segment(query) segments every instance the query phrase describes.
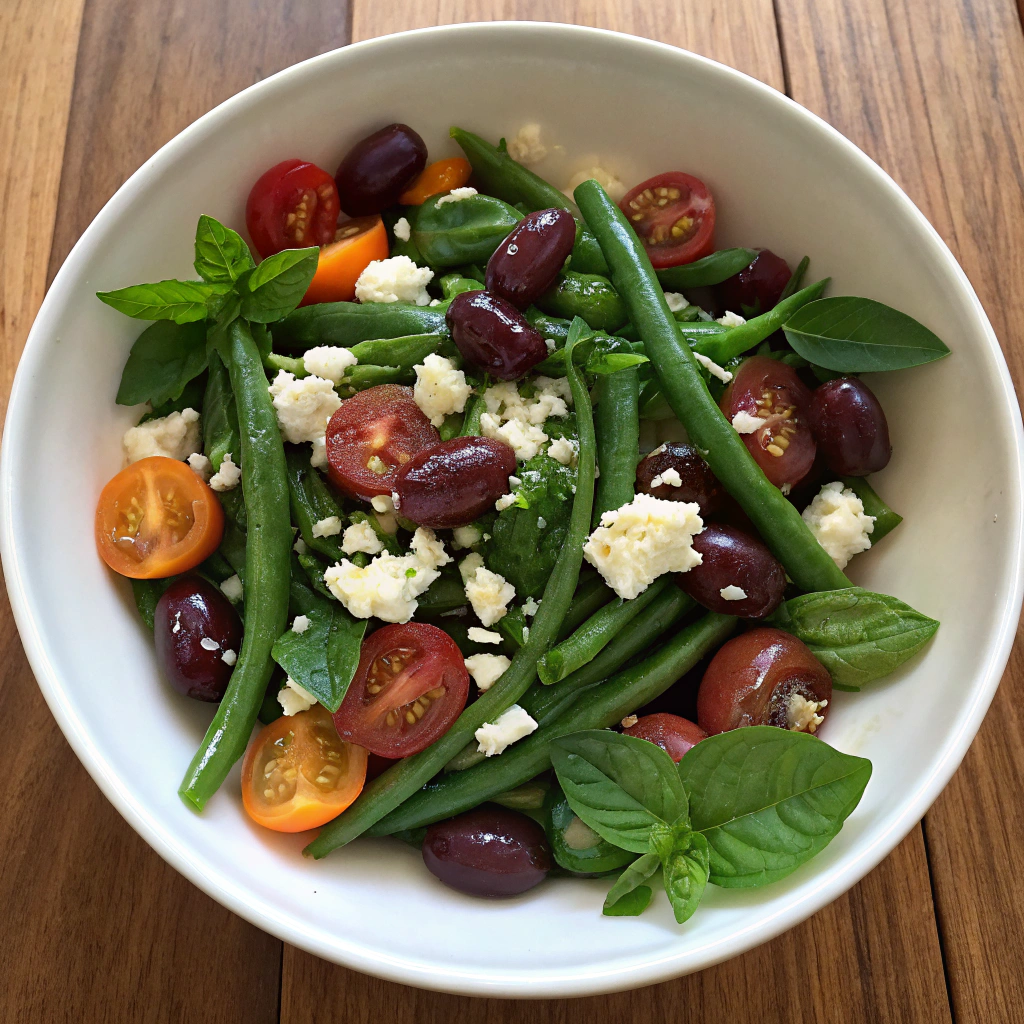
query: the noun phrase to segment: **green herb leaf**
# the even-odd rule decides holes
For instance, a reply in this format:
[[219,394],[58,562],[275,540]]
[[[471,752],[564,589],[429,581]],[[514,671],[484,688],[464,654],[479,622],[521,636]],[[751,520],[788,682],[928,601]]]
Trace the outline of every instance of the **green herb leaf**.
[[172,320],[180,325],[206,319],[209,313],[208,304],[213,297],[223,295],[230,289],[230,285],[200,281],[167,280],[148,284],[135,285],[109,292],[97,292],[97,298],[130,317],[146,320]]
[[688,264],[657,271],[657,276],[663,288],[670,291],[679,291],[684,289],[716,285],[728,279],[747,267],[757,255],[757,250],[745,248],[731,248],[718,251]]
[[640,365],[649,361],[647,356],[635,353],[615,352],[600,352],[595,349],[591,356],[586,363],[586,371],[595,374],[610,374],[622,369]]
[[117,404],[129,406],[149,402],[155,407],[177,399],[190,381],[201,374],[207,367],[206,334],[205,324],[199,323],[178,324],[171,321],[157,321],[145,329],[133,345],[125,365],[116,398]]
[[317,269],[319,249],[315,247],[301,249],[286,249],[267,258],[248,274],[243,274],[238,281],[241,296],[241,315],[252,322],[271,323],[281,319],[298,307]]
[[705,836],[709,845],[709,882],[726,887],[757,887],[779,880],[816,855],[837,835],[846,819],[857,805],[871,774],[870,761],[838,752],[812,735],[766,726],[750,726],[712,736],[693,747],[679,762],[678,771],[689,798],[691,827]]
[[567,800],[577,816],[607,841],[623,849],[639,853],[648,853],[653,827],[674,822],[686,813],[686,796],[672,760],[663,749],[647,741],[604,730],[589,730],[553,740],[550,745],[552,763]]
[[682,838],[678,838],[672,847],[661,858],[664,885],[677,923],[682,924],[690,918],[699,906],[709,878],[710,850],[706,837],[698,832],[689,832]]
[[938,629],[939,622],[915,610],[895,597],[854,588],[805,594],[783,603],[770,618],[771,624],[795,636],[806,644],[829,671],[837,688],[858,690],[865,684],[889,674],[920,651]]
[[[139,420],[140,424],[153,419],[162,418],[175,412],[183,412],[187,407],[198,411],[203,410],[204,397],[207,383],[207,376],[204,372],[186,384],[178,397],[155,406]],[[204,413],[203,429],[204,433],[206,429],[205,412]]]
[[657,853],[646,853],[624,869],[611,888],[604,902],[603,914],[607,916],[637,916],[643,912],[649,904],[653,895],[652,889],[643,883],[657,871],[661,863]]
[[818,299],[804,305],[795,312],[783,326],[787,338],[795,351],[815,365],[843,373],[898,370],[923,364],[949,355],[949,349],[935,334],[913,318],[880,302],[865,298],[844,296]]
[[195,258],[194,265],[197,272],[205,281],[233,283],[245,271],[253,269],[254,263],[248,247],[239,234],[211,217],[204,215],[199,218],[195,241]]
[[309,450],[304,446],[288,445],[286,449],[286,460],[292,519],[299,529],[301,537],[308,547],[332,561],[339,562],[346,557],[341,547],[341,535],[318,537],[313,535],[313,526],[322,520],[335,516],[344,519],[344,511],[319,473],[310,465]]
[[240,460],[241,446],[236,405],[227,368],[215,350],[210,355],[209,376],[202,407],[202,423],[205,454],[211,461],[215,472],[219,471],[225,456],[230,453],[237,465]]

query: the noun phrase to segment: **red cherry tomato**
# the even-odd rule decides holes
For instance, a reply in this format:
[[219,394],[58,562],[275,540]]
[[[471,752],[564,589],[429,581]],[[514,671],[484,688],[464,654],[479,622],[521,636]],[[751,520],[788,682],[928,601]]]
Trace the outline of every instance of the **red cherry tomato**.
[[767,725],[814,733],[826,715],[832,693],[832,682],[829,673],[800,640],[778,629],[764,627],[752,630],[729,641],[718,651],[705,672],[697,697],[698,724],[710,735],[749,725]]
[[285,249],[325,245],[334,241],[340,206],[338,192],[333,177],[324,170],[309,162],[292,159],[277,164],[264,173],[253,186],[246,203],[246,221],[248,232],[260,256],[264,259]]
[[420,451],[440,443],[440,435],[414,401],[412,388],[389,384],[367,389],[344,401],[329,422],[326,433],[328,476],[336,486],[350,496],[367,501],[377,495],[391,495],[398,470]]
[[410,622],[382,627],[364,641],[356,674],[334,719],[339,736],[382,757],[399,758],[418,753],[447,731],[464,708],[469,692],[469,677],[460,649],[444,631],[430,624]]
[[658,712],[641,717],[632,725],[623,730],[626,735],[644,739],[659,746],[669,754],[673,761],[678,763],[685,754],[699,741],[706,738],[707,734],[700,726],[680,716],[664,712]]
[[638,234],[656,270],[692,262],[711,253],[714,249],[715,207],[712,195],[700,179],[682,172],[666,172],[644,181],[625,195],[619,206]]
[[791,367],[768,356],[755,356],[743,361],[721,399],[721,408],[730,421],[741,411],[766,422],[753,432],[741,435],[747,447],[770,482],[780,488],[788,484],[790,489],[802,480],[814,463],[816,449],[808,414],[812,394]]

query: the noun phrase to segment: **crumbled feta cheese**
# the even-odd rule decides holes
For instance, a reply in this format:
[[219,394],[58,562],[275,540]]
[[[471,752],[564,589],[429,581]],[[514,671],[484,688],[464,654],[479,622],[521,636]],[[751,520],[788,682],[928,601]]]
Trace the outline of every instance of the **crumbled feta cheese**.
[[529,123],[522,126],[515,137],[507,142],[507,153],[512,159],[525,166],[529,166],[539,162],[547,156],[548,151],[546,146],[541,140],[541,130],[538,123]]
[[622,181],[614,174],[599,165],[593,165],[580,170],[572,176],[563,191],[571,198],[576,187],[586,180],[593,179],[597,180],[615,203],[619,202],[626,193],[626,189]]
[[792,488],[792,484],[789,482],[784,482],[779,488],[782,495],[787,496],[791,493]]
[[637,724],[638,720],[638,716],[636,714],[632,714],[625,717],[621,720],[620,725],[623,729],[627,729]]
[[563,418],[569,415],[568,400],[571,394],[566,378],[553,379],[541,376],[534,379],[535,395],[528,399],[521,396],[514,382],[504,382],[487,389],[483,394],[486,410],[481,417],[481,434],[504,441],[514,449],[518,460],[527,461],[535,456],[548,437],[541,427],[547,419],[553,417]]
[[342,527],[340,516],[335,515],[327,517],[318,521],[312,525],[312,535],[316,538],[335,536],[341,533]]
[[307,710],[318,702],[316,698],[290,677],[288,677],[285,686],[278,692],[278,700],[282,708],[284,716],[291,716]]
[[538,728],[538,724],[523,708],[516,704],[501,714],[495,722],[485,724],[475,731],[479,751],[489,757],[501,754],[509,745],[530,734]]
[[443,542],[437,538],[433,530],[419,526],[415,531],[411,543],[411,550],[419,559],[421,563],[433,569],[449,564],[453,559],[445,550]]
[[538,529],[546,529],[547,525],[547,520],[543,517],[538,517],[536,522]]
[[297,634],[302,634],[309,628],[310,622],[308,615],[298,615],[293,620],[291,630]]
[[745,318],[740,315],[728,310],[722,317],[718,318],[717,322],[722,325],[728,327],[735,327],[744,325],[747,322]]
[[394,223],[393,232],[396,238],[407,243],[411,236],[411,225],[406,217],[401,217]]
[[824,721],[824,716],[817,714],[819,710],[827,706],[829,700],[817,701],[809,701],[798,693],[792,693],[787,703],[786,710],[788,728],[792,731],[803,731],[813,734]]
[[350,367],[357,364],[358,360],[350,349],[338,346],[317,346],[306,351],[303,356],[304,367],[309,374],[330,380],[336,385],[342,381]]
[[689,303],[682,293],[666,291],[664,296],[669,309],[672,312],[682,311],[688,307]]
[[161,456],[183,461],[201,449],[200,415],[195,409],[187,408],[180,412],[173,412],[166,416],[150,420],[128,429],[123,436],[123,446],[127,463],[131,464],[147,457]]
[[481,554],[474,552],[465,557],[459,565],[459,570],[464,583],[473,578],[477,570],[484,566],[484,560]]
[[300,555],[306,554],[308,549],[304,541],[301,537],[298,537],[293,545],[293,550]]
[[650,483],[651,489],[664,485],[678,488],[682,486],[683,482],[677,470],[673,467],[669,467],[653,478]]
[[469,525],[468,526],[458,527],[453,530],[453,547],[456,549],[462,549],[469,548],[480,541],[481,537],[481,531],[476,525]]
[[443,204],[458,202],[472,197],[478,194],[477,189],[467,186],[456,188],[451,190],[448,194],[441,197],[435,202],[435,208],[440,208]]
[[200,641],[200,646],[205,650],[213,652],[220,649],[220,644],[215,640],[209,637],[202,637]]
[[861,500],[852,489],[844,488],[839,480],[824,485],[808,507],[803,510],[802,517],[820,544],[842,570],[853,556],[871,547],[870,535],[874,528],[875,517],[866,515]]
[[660,575],[670,572],[684,572],[701,563],[701,555],[692,548],[692,537],[704,530],[698,504],[659,499],[641,492],[629,503],[616,510],[606,511],[601,518],[601,525],[592,532],[584,547],[584,557],[597,569],[610,587],[623,599],[633,599]]
[[433,278],[433,271],[428,268],[419,268],[408,256],[398,255],[387,259],[371,261],[360,275],[355,285],[356,298],[363,303],[381,303],[406,302],[421,306],[429,305],[431,299],[426,287]]
[[220,468],[209,480],[210,487],[216,492],[225,492],[233,489],[238,486],[241,480],[241,469],[233,462],[231,452],[224,454]]
[[208,482],[213,472],[211,461],[207,456],[199,452],[195,452],[188,456],[186,460],[190,467],[204,482]]
[[510,659],[503,655],[499,655],[483,653],[474,655],[464,659],[467,670],[474,680],[481,692],[488,690],[510,666]]
[[507,606],[515,597],[515,588],[500,575],[489,570],[484,566],[482,557],[475,553],[468,556],[459,566],[463,577],[466,595],[475,613],[484,626],[491,626],[507,613]]
[[470,627],[467,632],[469,640],[479,643],[496,644],[500,644],[502,639],[499,633],[477,627]]
[[228,599],[234,603],[241,601],[243,597],[243,586],[239,576],[236,574],[223,581],[220,585],[220,590]]
[[720,596],[727,601],[738,601],[747,599],[747,595],[744,589],[736,585],[729,585],[720,589]]
[[522,628],[522,641],[523,645],[527,644],[529,640],[530,630],[529,626],[524,625]]
[[284,440],[291,443],[313,442],[312,466],[326,465],[325,433],[328,421],[341,404],[341,400],[336,393],[331,380],[313,375],[297,380],[292,373],[281,370],[269,388],[281,432]]
[[726,383],[732,380],[733,374],[723,368],[708,357],[698,352],[694,352],[694,356],[697,361],[701,365],[711,373],[711,375]]
[[171,631],[173,635],[180,631],[181,627],[180,620],[181,612],[179,611],[175,613],[175,621],[173,625]]
[[552,441],[547,450],[547,455],[569,468],[575,464],[578,457],[578,443],[562,436]]
[[413,392],[415,402],[434,427],[440,427],[447,415],[462,412],[473,389],[467,382],[464,371],[455,367],[451,360],[432,352],[426,356],[422,364],[415,365],[416,379]]
[[533,617],[538,611],[540,602],[530,597],[523,603],[522,608],[524,615],[528,617]]
[[494,506],[496,511],[501,512],[510,507],[516,504],[517,496],[513,493],[510,493],[503,495],[496,500]]
[[735,414],[732,420],[732,426],[740,435],[753,433],[765,426],[768,420],[753,415],[745,410],[741,410]]
[[231,649],[223,650],[221,657],[222,661],[229,666],[233,667],[237,661],[237,652]]
[[341,548],[344,553],[350,555],[359,552],[374,555],[383,550],[383,545],[374,529],[370,523],[363,521],[351,525],[344,531]]
[[312,446],[310,461],[311,468],[322,468],[326,467],[328,463],[326,451],[326,438],[323,436],[315,439],[311,442]]
[[377,495],[371,498],[371,505],[374,510],[379,513],[386,514],[394,512],[394,504],[390,495]]
[[442,300],[438,298],[434,298],[430,300],[429,305],[431,307],[439,306],[441,304]]

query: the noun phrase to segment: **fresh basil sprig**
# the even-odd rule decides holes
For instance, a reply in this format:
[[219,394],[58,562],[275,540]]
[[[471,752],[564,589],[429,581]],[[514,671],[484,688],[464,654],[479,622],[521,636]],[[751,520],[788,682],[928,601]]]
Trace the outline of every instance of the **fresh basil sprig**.
[[169,320],[182,324],[204,320],[210,315],[211,300],[224,295],[231,289],[229,284],[200,281],[166,280],[149,284],[136,285],[108,292],[97,292],[97,298],[115,309],[133,318],[147,320]]
[[246,271],[253,269],[255,265],[248,247],[239,234],[211,217],[204,215],[199,218],[195,241],[195,269],[202,279],[208,282],[222,282],[233,283]]
[[159,320],[145,329],[133,345],[125,365],[116,398],[117,404],[129,406],[149,402],[155,407],[177,400],[190,382],[207,368],[206,329],[203,323],[178,324],[169,320]]
[[937,631],[939,622],[915,610],[897,598],[854,587],[846,589],[805,594],[783,603],[768,620],[773,625],[795,636],[807,645],[815,656],[830,671],[836,689],[858,690],[865,684],[889,674],[920,651]]

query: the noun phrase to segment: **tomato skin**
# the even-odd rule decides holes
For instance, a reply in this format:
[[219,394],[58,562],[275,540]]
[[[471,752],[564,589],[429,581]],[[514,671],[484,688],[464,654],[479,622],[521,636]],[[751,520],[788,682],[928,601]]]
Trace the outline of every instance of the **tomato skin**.
[[[698,725],[710,735],[749,725],[769,725],[790,729],[787,712],[790,700],[796,695],[821,704],[817,711],[821,718],[826,717],[832,694],[832,682],[829,673],[801,641],[789,634],[775,628],[761,627],[735,637],[720,648],[705,672],[697,696]],[[814,732],[817,724],[800,730]]]
[[809,414],[811,394],[793,368],[768,356],[753,356],[742,363],[721,398],[720,406],[730,422],[741,411],[767,421],[764,426],[741,436],[748,449],[770,482],[780,488],[787,484],[792,488],[801,482],[815,462],[816,444],[811,430]]
[[246,225],[257,252],[264,259],[284,249],[326,245],[334,240],[340,206],[337,188],[332,176],[312,163],[296,159],[281,161],[269,169],[253,185],[246,203]]
[[343,740],[336,733],[330,713],[319,704],[294,716],[283,716],[263,728],[250,743],[242,764],[242,800],[247,813],[258,824],[275,831],[294,833],[318,827],[335,818],[353,802],[362,790],[366,776],[367,751]]
[[627,193],[618,205],[638,235],[655,269],[662,269],[692,262],[714,251],[714,233],[716,214],[713,196],[701,180],[683,172],[670,171],[655,176],[642,182]]
[[355,295],[355,283],[370,261],[388,259],[389,251],[386,231],[380,216],[350,220],[337,228],[335,240],[321,248],[316,272],[300,305],[340,301],[351,301]]
[[[440,435],[414,401],[412,388],[389,384],[367,389],[344,401],[329,422],[326,433],[326,443],[329,479],[342,491],[352,497],[367,501],[378,495],[390,495],[393,491],[398,470],[420,451],[440,443]],[[377,469],[385,468],[385,472],[375,472],[369,465],[375,457]]]
[[186,572],[194,568],[216,551],[223,536],[224,518],[222,506],[214,493],[186,463],[162,456],[152,456],[133,463],[117,474],[105,485],[98,500],[95,518],[95,534],[98,552],[110,568],[122,575],[137,579],[165,578]]
[[359,665],[341,706],[333,718],[339,735],[386,759],[410,756],[424,749],[446,732],[462,712],[469,694],[469,677],[460,649],[443,630],[425,623],[410,622],[385,626],[372,634],[363,642]]

